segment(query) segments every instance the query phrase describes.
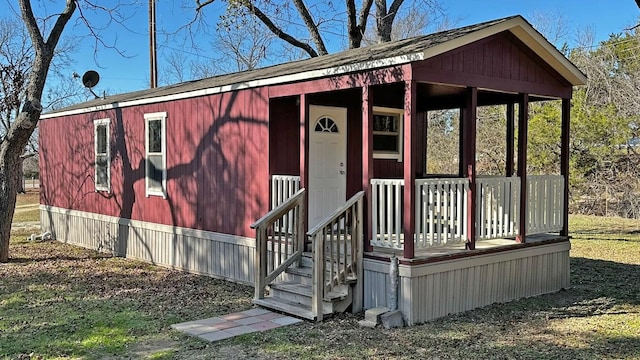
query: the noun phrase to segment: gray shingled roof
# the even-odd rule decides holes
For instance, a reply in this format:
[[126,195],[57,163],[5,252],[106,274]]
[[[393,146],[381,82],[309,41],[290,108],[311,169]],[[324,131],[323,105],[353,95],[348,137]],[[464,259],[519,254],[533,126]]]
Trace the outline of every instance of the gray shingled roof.
[[464,27],[411,38],[403,40],[354,49],[309,59],[291,62],[243,72],[239,72],[150,89],[108,96],[104,99],[97,99],[70,106],[50,112],[47,115],[65,111],[94,107],[109,104],[154,98],[228,85],[241,84],[252,81],[296,74],[314,70],[328,69],[371,61],[380,60],[405,55],[409,55],[424,51],[429,48],[452,40],[485,28],[493,26],[517,17],[513,16]]

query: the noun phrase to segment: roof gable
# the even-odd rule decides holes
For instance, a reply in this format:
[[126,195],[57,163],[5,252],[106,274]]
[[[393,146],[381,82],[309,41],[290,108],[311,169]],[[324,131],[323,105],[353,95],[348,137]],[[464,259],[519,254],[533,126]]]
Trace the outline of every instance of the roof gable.
[[422,61],[416,68],[437,73],[441,75],[446,74],[452,78],[460,79],[462,85],[467,84],[464,79],[474,76],[494,79],[499,81],[504,80],[529,84],[537,84],[560,88],[566,88],[572,85],[555,69],[550,66],[535,53],[528,48],[510,32],[503,32],[467,45],[462,46]]

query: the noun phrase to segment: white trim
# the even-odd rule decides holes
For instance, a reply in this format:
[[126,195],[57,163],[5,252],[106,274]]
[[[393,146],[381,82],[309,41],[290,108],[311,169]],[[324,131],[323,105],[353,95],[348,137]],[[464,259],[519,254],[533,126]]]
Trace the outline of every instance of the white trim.
[[[144,114],[145,130],[144,137],[145,135],[145,193],[146,197],[153,196],[160,196],[166,199],[167,195],[166,182],[167,184],[167,169],[166,160],[167,156],[166,147],[166,126],[167,112],[157,112],[155,113],[150,113]],[[163,167],[162,174],[162,190],[150,189],[149,186],[148,172],[149,166],[149,129],[148,127],[149,121],[161,121],[161,145],[162,167]]]
[[387,58],[343,65],[325,69],[311,70],[303,72],[278,76],[274,77],[243,82],[185,92],[157,97],[118,102],[84,108],[41,115],[40,120],[104,110],[108,110],[133,106],[185,99],[246,89],[308,80],[331,76],[343,75],[348,73],[410,63],[416,61],[424,60],[424,52],[418,52],[416,53],[408,54]]
[[569,240],[556,243],[519,248],[511,250],[507,250],[494,253],[471,256],[450,260],[441,261],[433,263],[427,263],[419,265],[399,265],[399,276],[409,278],[423,276],[465,268],[481,266],[498,262],[504,262],[508,261],[553,253],[569,251],[571,247]]
[[[111,181],[110,170],[111,166],[110,149],[110,122],[111,122],[109,118],[105,118],[103,119],[97,119],[93,121],[94,125],[94,183],[96,192],[101,191],[111,192]],[[98,180],[98,142],[97,135],[98,137],[97,128],[102,125],[106,125],[106,146],[107,168],[107,182],[106,186],[99,185],[97,182]]]
[[[569,251],[571,247],[569,240],[557,243],[513,249],[487,254],[469,256],[451,260],[446,260],[415,265],[399,265],[399,276],[408,278],[412,278],[461,269],[486,265],[498,262],[502,262],[554,253]],[[366,258],[363,260],[363,269],[369,271],[384,273],[388,273],[389,269],[389,262]]]
[[252,248],[255,248],[255,239],[242,236],[215,232],[155,223],[138,220],[133,220],[107,215],[76,210],[66,209],[42,204],[38,207],[42,211],[90,219],[141,229],[164,232],[178,235],[232,244],[240,245]]
[[[404,117],[404,109],[384,107],[374,106],[372,107],[374,118],[376,114],[384,113],[399,116],[398,127],[398,131],[396,135],[398,142],[398,152],[377,151],[373,148],[373,159],[394,159],[398,162],[403,162],[403,141],[404,135],[403,131]],[[373,131],[371,132],[375,135],[381,135]],[[371,144],[372,149],[374,144]]]

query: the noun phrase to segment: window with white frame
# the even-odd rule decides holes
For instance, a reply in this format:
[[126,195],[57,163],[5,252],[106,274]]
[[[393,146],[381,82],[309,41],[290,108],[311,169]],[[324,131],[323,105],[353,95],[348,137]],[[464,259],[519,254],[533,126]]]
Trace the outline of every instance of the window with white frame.
[[159,196],[166,197],[166,179],[167,175],[166,166],[166,112],[161,112],[157,113],[144,114],[145,122],[145,174],[146,196]]
[[373,107],[373,157],[383,159],[394,159],[401,163],[402,160],[403,117],[404,110],[400,109],[381,107]]
[[95,156],[94,161],[95,177],[94,175],[95,189],[97,191],[110,191],[110,119],[102,119],[94,120],[94,152]]

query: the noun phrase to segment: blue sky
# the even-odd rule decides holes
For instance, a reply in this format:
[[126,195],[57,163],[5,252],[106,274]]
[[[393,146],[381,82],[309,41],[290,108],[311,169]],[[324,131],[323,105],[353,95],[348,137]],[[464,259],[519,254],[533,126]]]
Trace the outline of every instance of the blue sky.
[[[121,9],[126,18],[124,26],[107,22],[105,14],[86,13],[87,17],[102,27],[99,31],[106,44],[115,46],[124,56],[117,51],[101,46],[98,52],[94,52],[95,42],[88,34],[85,26],[77,19],[65,31],[65,35],[73,35],[79,49],[73,56],[76,60],[69,70],[69,77],[73,71],[81,74],[90,69],[98,71],[102,78],[96,92],[118,93],[148,88],[149,79],[148,23],[147,0],[130,0],[129,4]],[[633,0],[440,0],[454,26],[462,26],[498,18],[519,14],[530,20],[535,18],[536,14],[546,14],[562,20],[569,32],[565,40],[570,47],[575,45],[575,34],[578,29],[591,28],[595,33],[596,41],[606,40],[609,34],[621,32],[638,22],[640,11]],[[164,55],[173,52],[180,52],[186,61],[193,59],[212,61],[220,55],[209,44],[207,36],[196,33],[195,42],[201,46],[200,51],[192,49],[188,31],[179,30],[193,18],[195,0],[157,0],[158,51],[160,72],[166,65]],[[62,1],[33,0],[35,12],[51,12],[60,8]],[[223,4],[218,3],[207,9],[209,29],[213,29],[219,13],[223,11]],[[327,42],[332,50],[345,46],[344,38],[337,34]],[[124,4],[124,0],[104,0],[99,3],[107,8],[112,4]],[[4,0],[9,8],[8,14],[18,9],[15,0]],[[160,83],[167,83],[160,77]],[[334,0],[337,4],[343,1]]]

